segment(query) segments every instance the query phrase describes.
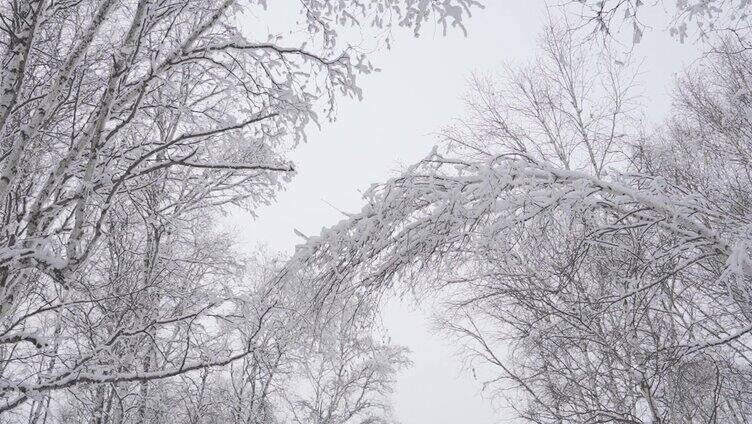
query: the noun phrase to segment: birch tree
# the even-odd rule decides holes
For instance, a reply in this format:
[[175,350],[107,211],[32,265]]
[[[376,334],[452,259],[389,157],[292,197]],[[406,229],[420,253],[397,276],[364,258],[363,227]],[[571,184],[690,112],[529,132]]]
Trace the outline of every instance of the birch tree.
[[469,98],[469,117],[445,131],[445,145],[397,176],[367,192],[365,208],[303,244],[287,268],[292,272],[303,268],[309,276],[330,286],[317,300],[324,305],[332,298],[381,296],[391,287],[447,300],[438,322],[466,346],[472,366],[484,368],[485,388],[492,396],[508,397],[521,420],[542,423],[581,422],[667,423],[672,422],[745,422],[750,413],[750,302],[749,174],[749,57],[730,42],[727,54],[712,55],[677,83],[674,116],[652,134],[642,128],[632,92],[632,72],[609,57],[593,58],[591,46],[572,41],[571,33],[549,29],[543,39],[541,57],[527,68],[509,72],[499,81],[476,78]]
[[[374,70],[364,54],[342,41],[339,32],[370,31],[383,38],[402,27],[418,34],[425,24],[459,28],[477,3],[472,0],[441,1],[393,0],[330,2],[314,1],[292,2],[298,21],[276,33],[245,32],[241,27],[268,6],[261,0],[8,0],[0,2],[0,325],[0,412],[8,421],[37,423],[93,417],[94,422],[157,422],[163,418],[153,399],[163,396],[157,380],[208,377],[207,367],[220,367],[255,358],[273,332],[288,307],[302,307],[307,292],[258,283],[243,287],[242,261],[232,250],[231,237],[215,228],[218,215],[234,206],[253,210],[274,200],[274,194],[294,175],[294,166],[284,155],[305,139],[306,128],[322,119],[334,119],[337,96],[361,96],[357,78]],[[82,410],[67,408],[70,398],[59,395],[80,396]],[[286,36],[301,29],[310,34],[302,39]],[[308,309],[301,309],[295,318],[303,325]]]
[[[700,40],[713,44],[718,33],[736,38],[739,47],[749,48],[749,44],[745,41],[749,34],[749,22],[750,4],[745,0],[682,0],[669,2],[662,0],[651,1],[635,0],[571,0],[563,3],[567,9],[576,14],[579,22],[575,27],[584,28],[593,33],[600,33],[609,36],[615,36],[623,31],[631,34],[631,42],[635,44],[640,43],[646,30],[658,28],[667,31],[680,42]],[[664,12],[664,20],[653,21],[645,16],[657,12]]]

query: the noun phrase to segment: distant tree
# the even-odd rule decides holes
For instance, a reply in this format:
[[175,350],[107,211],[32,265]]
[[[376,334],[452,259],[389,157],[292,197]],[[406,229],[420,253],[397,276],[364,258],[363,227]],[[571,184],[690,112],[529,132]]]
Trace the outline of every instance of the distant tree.
[[579,422],[665,423],[672,422],[745,422],[752,412],[752,316],[752,259],[749,216],[752,204],[749,84],[752,58],[729,41],[727,54],[712,55],[678,81],[673,116],[655,134],[645,134],[630,93],[633,73],[607,56],[594,57],[590,45],[572,41],[571,32],[549,29],[544,36],[542,57],[526,68],[507,73],[500,83],[475,77],[469,103],[471,116],[445,131],[446,145],[394,178],[369,190],[365,209],[310,240],[287,266],[331,286],[317,301],[323,305],[331,298],[379,296],[390,287],[413,290],[417,295],[448,300],[439,320],[443,328],[462,337],[475,367],[483,367],[487,392],[512,398],[510,404],[525,421],[544,423]]
[[286,421],[297,424],[344,424],[355,423],[384,424],[397,422],[392,417],[389,398],[396,373],[408,364],[406,349],[378,343],[373,338],[356,334],[348,334],[347,325],[327,343],[319,344],[304,353],[307,360],[299,362],[302,370],[297,381],[302,388],[288,397],[289,415]]

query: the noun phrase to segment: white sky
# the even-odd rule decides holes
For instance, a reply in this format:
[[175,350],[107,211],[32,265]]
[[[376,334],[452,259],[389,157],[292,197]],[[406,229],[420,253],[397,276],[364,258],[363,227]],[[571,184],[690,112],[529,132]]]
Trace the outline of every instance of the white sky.
[[[292,154],[298,170],[296,178],[278,197],[278,203],[257,211],[259,218],[255,220],[246,215],[233,217],[243,246],[267,245],[270,249],[290,252],[301,240],[292,233],[294,228],[308,235],[317,234],[322,227],[334,224],[343,217],[335,208],[349,212],[358,211],[362,205],[359,191],[394,174],[402,166],[423,158],[435,143],[434,133],[463,112],[462,96],[465,90],[467,77],[474,71],[494,72],[503,63],[523,63],[536,53],[535,40],[545,21],[544,0],[485,0],[486,9],[477,11],[467,23],[469,34],[465,39],[459,32],[443,37],[439,28],[434,35],[427,29],[419,40],[406,32],[396,34],[392,50],[375,54],[372,59],[382,72],[362,78],[361,83],[365,97],[363,101],[342,100],[339,104],[338,120],[320,130],[311,129],[309,141]],[[392,336],[392,342],[410,347],[414,366],[400,375],[394,396],[396,415],[404,424],[486,424],[505,421],[480,394],[480,383],[461,370],[461,362],[454,354],[456,346],[431,331],[427,313],[415,310],[399,302],[391,302],[384,314],[384,322]],[[696,55],[694,47],[681,45],[670,39],[660,27],[646,33],[636,52],[644,58],[642,79],[649,115],[657,119],[667,108],[672,75]]]

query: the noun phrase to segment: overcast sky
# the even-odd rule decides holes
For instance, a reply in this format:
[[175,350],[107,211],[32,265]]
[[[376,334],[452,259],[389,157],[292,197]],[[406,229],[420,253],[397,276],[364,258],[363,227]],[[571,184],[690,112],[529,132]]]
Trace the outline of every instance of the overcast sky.
[[[259,218],[253,221],[249,215],[238,215],[234,221],[244,247],[250,248],[263,243],[273,250],[290,252],[300,240],[292,229],[312,235],[344,218],[337,210],[358,211],[362,205],[360,192],[373,183],[384,181],[403,166],[424,157],[437,141],[433,134],[463,112],[462,96],[466,88],[466,80],[473,71],[496,72],[503,63],[524,63],[536,54],[536,38],[546,18],[543,0],[486,0],[486,9],[477,11],[467,23],[469,33],[467,39],[458,33],[443,37],[440,30],[426,31],[418,40],[408,33],[397,33],[391,50],[375,54],[372,61],[384,70],[360,80],[365,96],[363,101],[340,101],[337,121],[323,126],[321,132],[312,127],[309,141],[292,154],[298,170],[297,178],[279,195],[277,203],[257,211]],[[410,347],[414,366],[400,375],[394,397],[397,417],[405,424],[485,424],[503,421],[503,413],[496,413],[480,393],[481,385],[460,369],[461,361],[453,354],[457,346],[431,332],[428,312],[397,302],[390,302],[384,314],[384,322],[392,336],[392,342]],[[668,96],[673,74],[697,55],[695,48],[672,41],[661,27],[648,31],[635,52],[644,59],[642,81],[648,115],[657,122],[671,103]],[[658,18],[663,12],[656,10]]]

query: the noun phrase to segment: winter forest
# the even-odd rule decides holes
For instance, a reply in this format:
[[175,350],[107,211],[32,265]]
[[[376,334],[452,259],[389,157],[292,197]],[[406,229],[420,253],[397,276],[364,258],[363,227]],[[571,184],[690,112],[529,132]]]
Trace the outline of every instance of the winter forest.
[[[399,377],[413,366],[412,348],[393,341],[383,321],[386,308],[395,298],[431,312],[431,331],[448,343],[480,402],[492,405],[498,423],[752,423],[752,38],[752,2],[743,0],[0,0],[0,424],[181,424],[388,424],[402,421],[393,406]],[[307,179],[305,149],[317,150],[318,134],[347,125],[347,116],[379,91],[366,88],[383,73],[396,83],[412,85],[409,54],[387,61],[399,46],[435,42],[449,68],[458,62],[448,44],[452,42],[504,64],[487,70],[465,62],[451,110],[461,111],[430,130],[431,147],[361,189],[356,210],[300,202],[295,209],[334,208],[340,222],[319,222],[320,233],[301,232],[294,221],[282,230],[296,239],[284,250],[264,246],[263,236],[242,244],[238,232],[275,206],[296,179]],[[530,61],[507,60],[507,41],[474,31],[474,23],[512,8],[536,10],[535,24],[504,29],[530,34]],[[669,41],[658,54],[667,58],[690,45],[694,54],[667,80],[665,108],[644,88],[645,73],[663,70],[642,57],[661,36]],[[342,182],[368,163],[346,164],[345,154],[324,158]],[[394,108],[416,96],[407,91],[388,91]],[[327,199],[327,185],[308,189],[316,199]],[[374,126],[385,125],[385,115],[365,111]],[[355,136],[340,145],[357,150],[364,141]],[[449,90],[450,83],[436,78],[434,92]],[[395,145],[409,148],[411,136],[406,133]]]

